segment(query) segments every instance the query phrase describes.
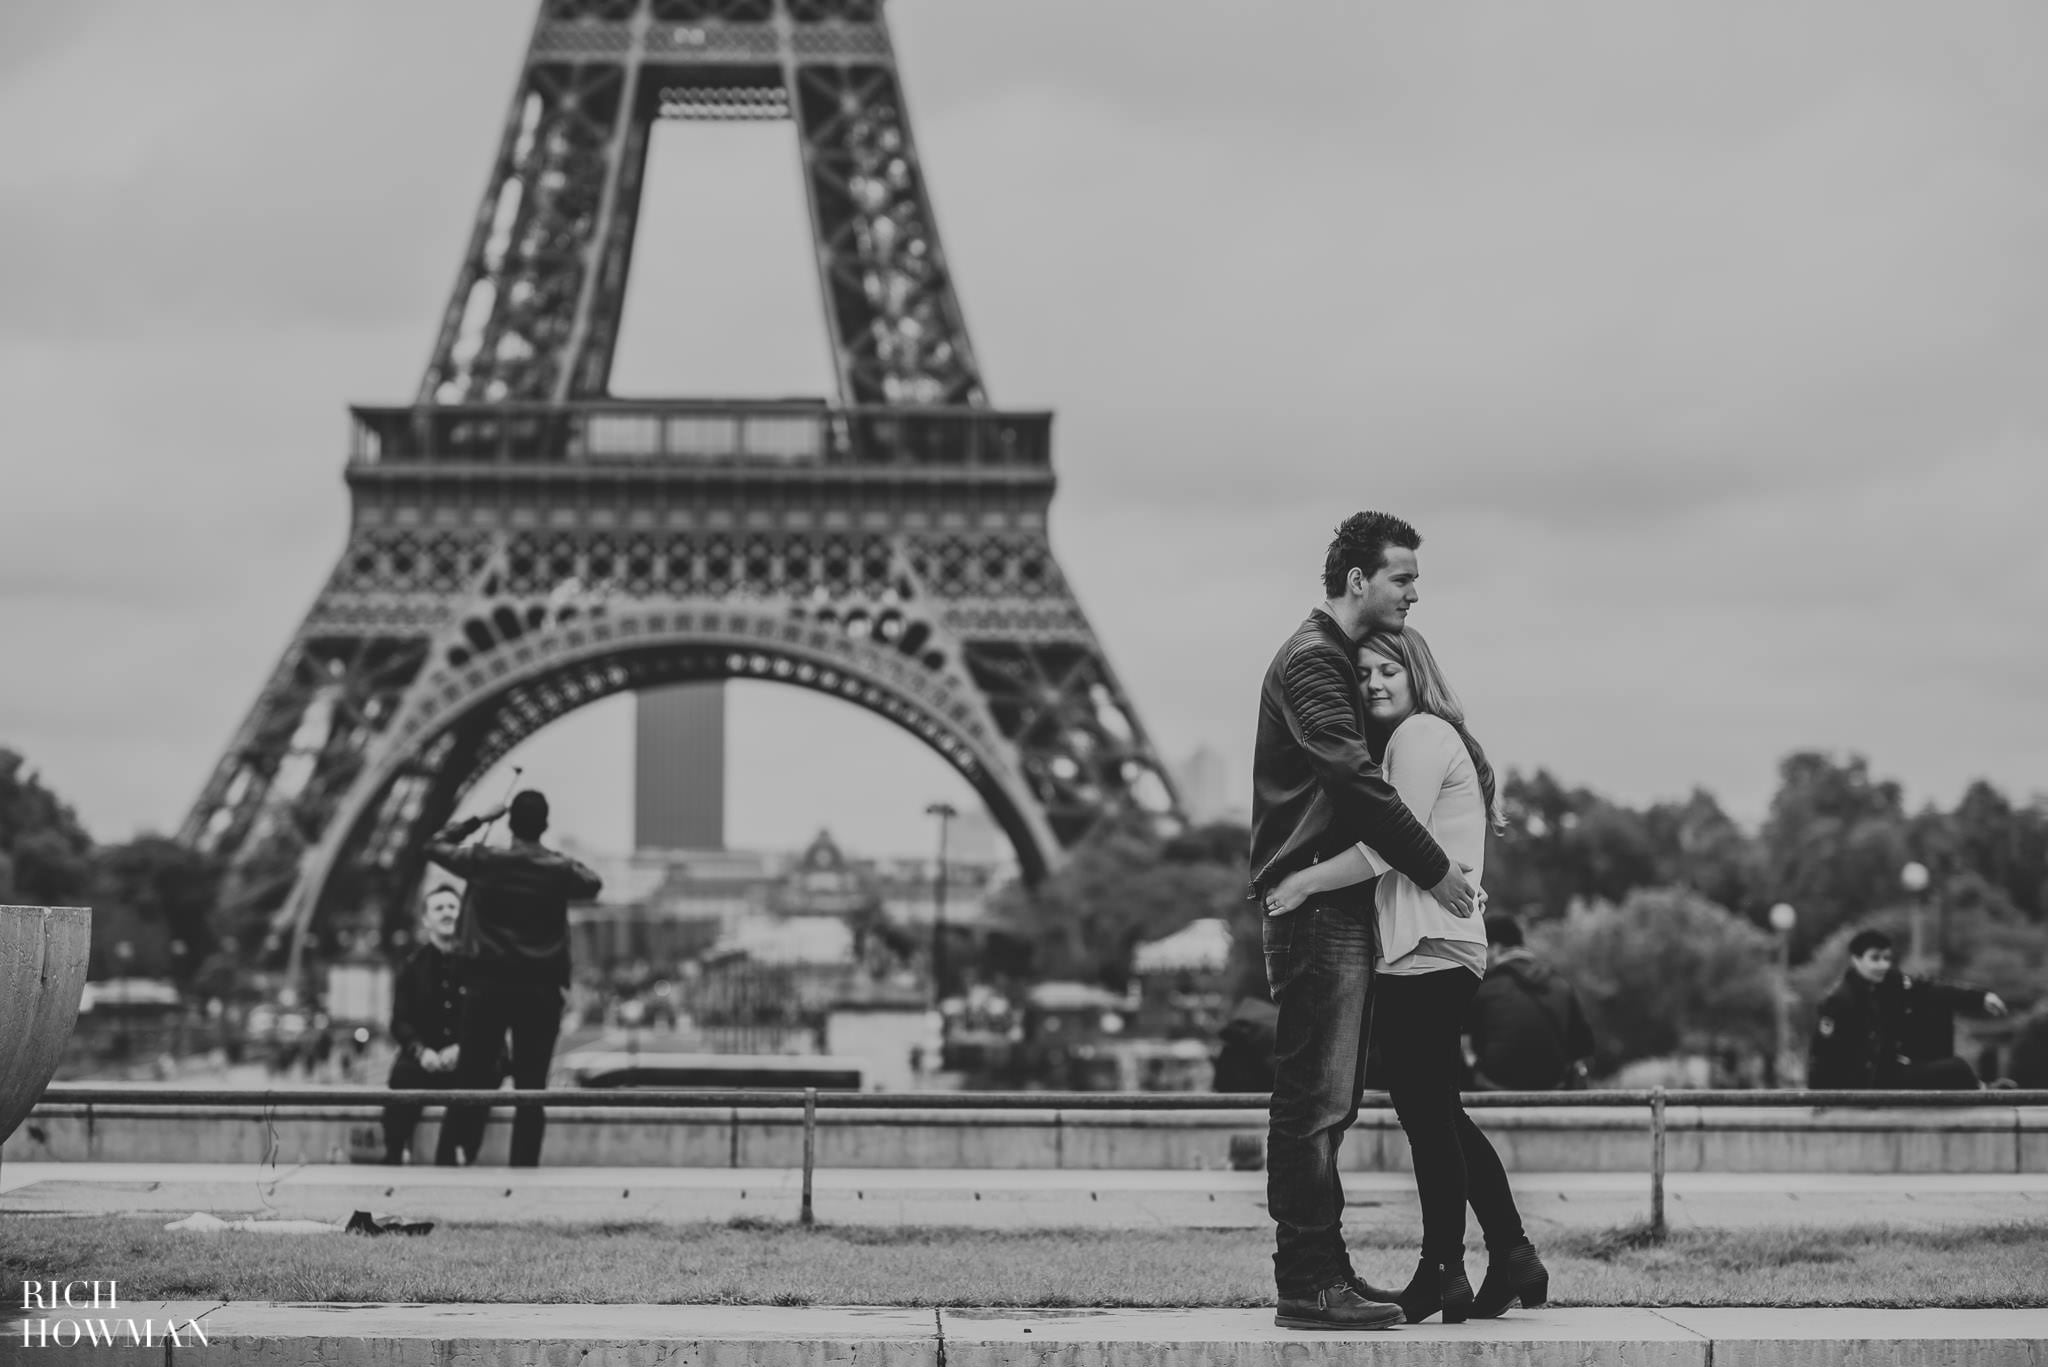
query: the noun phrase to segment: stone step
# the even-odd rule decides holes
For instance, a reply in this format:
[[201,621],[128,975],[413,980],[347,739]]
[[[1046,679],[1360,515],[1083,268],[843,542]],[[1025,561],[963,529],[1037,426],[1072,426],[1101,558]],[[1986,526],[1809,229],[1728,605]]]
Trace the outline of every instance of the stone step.
[[[717,1367],[804,1367],[847,1362],[893,1367],[1212,1367],[1224,1363],[1371,1363],[1376,1367],[1766,1367],[2035,1367],[2048,1358],[2048,1310],[1679,1309],[1547,1309],[1454,1326],[1431,1323],[1366,1334],[1280,1330],[1268,1309],[1052,1310],[672,1305],[341,1305],[199,1302],[124,1304],[115,1311],[35,1312],[0,1336],[0,1364],[63,1361],[68,1367],[135,1362],[133,1337],[146,1331],[169,1367],[320,1363],[324,1367],[511,1367],[543,1362],[592,1367],[652,1367],[658,1363],[697,1363]],[[72,1337],[87,1318],[110,1321],[121,1341],[97,1348]]]

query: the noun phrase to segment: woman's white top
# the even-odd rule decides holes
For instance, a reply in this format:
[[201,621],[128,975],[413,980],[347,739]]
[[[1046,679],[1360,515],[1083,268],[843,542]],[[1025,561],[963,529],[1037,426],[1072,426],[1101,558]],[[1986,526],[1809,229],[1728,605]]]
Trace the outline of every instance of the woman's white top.
[[[1483,879],[1488,812],[1475,767],[1463,740],[1449,723],[1433,715],[1414,712],[1397,727],[1388,741],[1382,767],[1387,780],[1452,861],[1470,868],[1469,878],[1476,888]],[[1376,889],[1380,950],[1376,971],[1401,977],[1462,966],[1483,977],[1486,959],[1483,892],[1476,914],[1462,919],[1442,909],[1430,893],[1397,871],[1361,842],[1358,846],[1380,876]]]

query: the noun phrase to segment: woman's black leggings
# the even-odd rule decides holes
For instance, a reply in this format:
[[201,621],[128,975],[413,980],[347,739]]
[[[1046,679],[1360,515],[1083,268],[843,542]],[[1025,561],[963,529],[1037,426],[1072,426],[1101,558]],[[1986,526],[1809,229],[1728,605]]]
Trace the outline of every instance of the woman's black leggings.
[[1490,1142],[1467,1115],[1459,1099],[1461,1028],[1480,979],[1468,969],[1453,968],[1412,976],[1376,975],[1373,985],[1373,1043],[1394,1108],[1409,1142],[1423,1216],[1423,1257],[1443,1261],[1462,1261],[1468,1200],[1492,1254],[1502,1254],[1524,1242],[1525,1235],[1503,1166]]

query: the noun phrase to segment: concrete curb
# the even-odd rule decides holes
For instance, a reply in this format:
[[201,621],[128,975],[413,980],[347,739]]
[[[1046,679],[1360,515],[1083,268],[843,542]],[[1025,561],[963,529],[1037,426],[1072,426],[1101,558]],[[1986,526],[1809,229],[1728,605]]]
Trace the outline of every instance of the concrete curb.
[[[1060,1310],[773,1307],[694,1305],[346,1305],[200,1302],[123,1306],[118,1315],[180,1326],[175,1345],[156,1337],[167,1367],[318,1363],[325,1367],[507,1367],[535,1363],[614,1367],[685,1363],[714,1367],[820,1367],[827,1363],[901,1367],[1210,1367],[1219,1363],[1352,1363],[1367,1355],[1376,1367],[1777,1367],[2038,1367],[2048,1360],[2048,1310],[1664,1309],[1551,1309],[1456,1326],[1428,1324],[1375,1333],[1304,1333],[1277,1329],[1268,1309]],[[136,1346],[25,1345],[17,1325],[0,1338],[0,1363],[133,1364]]]

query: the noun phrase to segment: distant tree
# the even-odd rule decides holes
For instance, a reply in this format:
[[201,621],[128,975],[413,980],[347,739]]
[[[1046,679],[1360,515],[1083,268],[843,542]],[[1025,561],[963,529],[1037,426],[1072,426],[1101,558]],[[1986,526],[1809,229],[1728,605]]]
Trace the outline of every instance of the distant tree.
[[1530,777],[1510,771],[1502,786],[1502,804],[1509,830],[1489,843],[1486,883],[1491,904],[1533,920],[1561,918],[1576,899],[1618,900],[1637,888],[1655,884],[1659,879],[1659,858],[1653,832],[1642,814],[1583,788],[1567,788],[1544,769]]
[[1898,783],[1872,780],[1865,758],[1853,755],[1843,762],[1816,751],[1790,754],[1780,765],[1780,782],[1761,832],[1765,902],[1789,901],[1799,913],[1793,948],[1797,954],[1825,939],[1843,925],[1897,900],[1900,871],[1909,858],[1908,824]]
[[1233,918],[1245,896],[1248,835],[1242,827],[1207,828],[1167,842],[1129,823],[1115,824],[1090,836],[1035,891],[1016,884],[995,895],[993,910],[1007,926],[1009,938],[1031,946],[1031,972],[1036,978],[1090,981],[1120,992],[1128,985],[1136,946],[1172,933],[1201,918]]
[[1620,902],[1580,903],[1562,920],[1540,925],[1531,933],[1531,947],[1577,986],[1596,1033],[1596,1068],[1604,1072],[1631,1060],[1731,1044],[1750,1050],[1769,1048],[1774,1028],[1772,942],[1768,934],[1689,889],[1639,889]]
[[1968,787],[1953,810],[1945,814],[1931,809],[1914,819],[1915,855],[1939,875],[1970,871],[2002,891],[2019,914],[2032,921],[2048,920],[2048,801],[2016,808],[1994,785],[1980,779]]
[[1663,886],[1686,887],[1740,915],[1753,919],[1768,902],[1762,895],[1763,861],[1756,840],[1724,812],[1710,792],[1696,788],[1684,802],[1654,804],[1644,815],[1656,861],[1656,883]]
[[43,905],[75,905],[81,903],[91,880],[92,840],[70,808],[28,771],[22,755],[0,747],[0,851],[11,868],[11,895],[27,903]]
[[[102,847],[96,852],[92,897],[94,908],[94,967],[96,975],[108,975],[116,971],[189,980],[216,947],[213,920],[222,881],[221,861],[163,837],[146,835],[124,844]],[[122,943],[130,947],[117,964],[115,947]]]

